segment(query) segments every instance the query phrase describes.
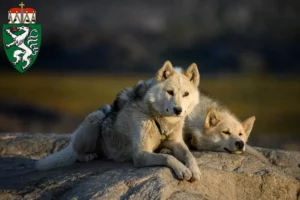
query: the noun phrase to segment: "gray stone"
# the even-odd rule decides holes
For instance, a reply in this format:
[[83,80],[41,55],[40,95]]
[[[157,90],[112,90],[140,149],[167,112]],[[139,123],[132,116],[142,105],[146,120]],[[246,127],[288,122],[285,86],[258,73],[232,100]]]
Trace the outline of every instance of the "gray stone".
[[69,141],[67,135],[45,134],[1,134],[0,139],[0,199],[100,199],[185,199],[189,200],[198,199],[208,200],[221,199],[227,200],[244,199],[299,199],[300,185],[300,152],[289,152],[281,150],[276,150],[256,148],[269,159],[272,165],[266,165],[250,155],[234,155],[225,153],[209,152],[193,152],[202,173],[201,179],[195,182],[179,181],[168,167],[154,167],[136,168],[130,163],[117,163],[106,160],[98,160],[87,163],[79,163],[66,167],[40,172],[34,169],[35,160],[57,151],[67,145]]

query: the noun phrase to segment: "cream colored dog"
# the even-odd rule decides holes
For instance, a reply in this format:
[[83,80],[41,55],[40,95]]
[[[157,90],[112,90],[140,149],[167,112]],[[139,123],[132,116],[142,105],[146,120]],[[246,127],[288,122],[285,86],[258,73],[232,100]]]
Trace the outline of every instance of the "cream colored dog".
[[[188,180],[200,178],[200,172],[195,159],[184,142],[182,133],[185,117],[191,113],[199,100],[199,93],[197,88],[199,84],[200,78],[197,67],[194,63],[183,73],[174,70],[171,63],[168,60],[158,72],[150,88],[146,91],[144,96],[139,98],[135,98],[134,101],[123,101],[122,106],[119,110],[120,102],[115,102],[114,106],[110,110],[109,106],[90,114],[72,136],[72,142],[68,147],[37,162],[37,169],[47,169],[73,163],[76,159],[82,161],[88,161],[93,159],[97,156],[102,156],[119,162],[133,160],[136,167],[155,166],[161,165],[171,167],[179,179],[184,179]],[[172,150],[174,156],[165,154],[153,153],[157,148],[167,148]],[[121,93],[118,98],[119,100],[123,98]]]
[[217,101],[202,93],[200,95],[200,100],[198,104],[190,115],[186,119],[184,131],[185,135],[185,140],[191,149],[201,150],[224,151],[230,153],[239,154],[245,151],[259,158],[262,162],[268,163],[267,159],[260,153],[250,146],[246,144],[249,137],[255,121],[255,117],[250,117],[242,122],[233,114],[226,108],[221,105]]

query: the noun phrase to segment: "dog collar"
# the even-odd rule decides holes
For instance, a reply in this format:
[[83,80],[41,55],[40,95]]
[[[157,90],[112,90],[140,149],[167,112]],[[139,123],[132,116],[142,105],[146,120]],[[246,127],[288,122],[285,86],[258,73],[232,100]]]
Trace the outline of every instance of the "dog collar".
[[157,120],[154,119],[155,125],[156,125],[158,129],[160,134],[163,135],[163,133],[161,129],[161,127]]

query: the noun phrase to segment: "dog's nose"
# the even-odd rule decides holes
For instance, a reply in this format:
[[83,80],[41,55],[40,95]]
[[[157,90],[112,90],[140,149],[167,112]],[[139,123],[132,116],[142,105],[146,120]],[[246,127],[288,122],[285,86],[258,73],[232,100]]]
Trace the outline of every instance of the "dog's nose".
[[174,107],[173,109],[175,114],[178,115],[180,115],[182,111],[182,108],[180,107]]
[[244,145],[244,142],[242,141],[239,141],[235,142],[236,147],[240,150],[243,149]]

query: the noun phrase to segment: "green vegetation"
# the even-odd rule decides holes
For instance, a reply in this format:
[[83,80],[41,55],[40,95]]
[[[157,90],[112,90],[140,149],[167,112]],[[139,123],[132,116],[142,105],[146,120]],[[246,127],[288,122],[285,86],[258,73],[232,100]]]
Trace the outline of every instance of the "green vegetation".
[[[91,75],[86,74],[84,75],[74,74],[68,75],[28,73],[22,74],[17,73],[11,74],[0,74],[0,98],[7,101],[31,103],[44,107],[52,109],[62,113],[79,116],[83,116],[105,104],[113,102],[115,96],[122,88],[133,85],[140,79],[146,79],[151,76],[116,76],[95,74]],[[254,130],[255,132],[274,133],[299,133],[300,108],[299,104],[300,98],[300,83],[299,79],[283,79],[267,76],[249,76],[245,77],[234,75],[236,76],[222,76],[222,78],[201,79],[201,87],[226,105],[239,117],[243,119],[249,116],[255,115],[257,119]]]

